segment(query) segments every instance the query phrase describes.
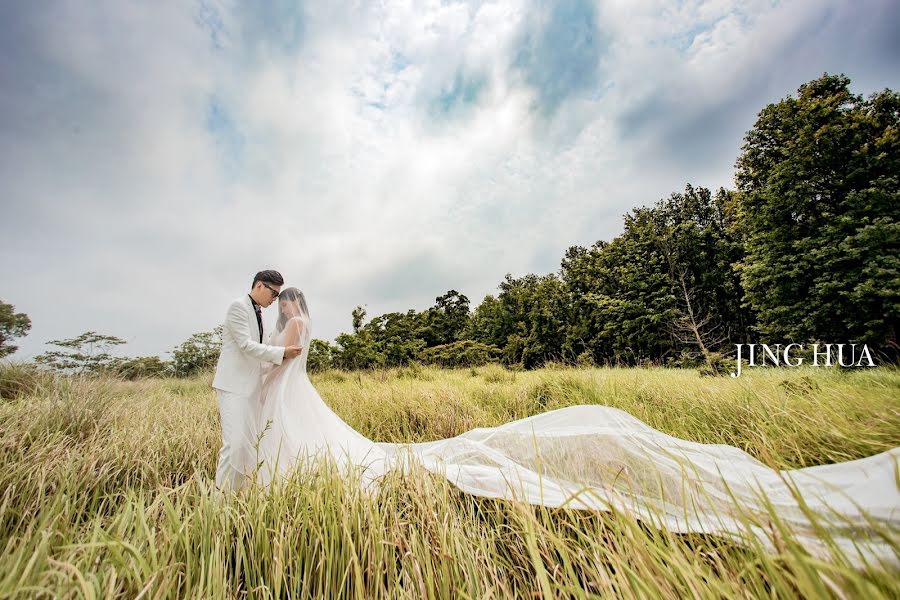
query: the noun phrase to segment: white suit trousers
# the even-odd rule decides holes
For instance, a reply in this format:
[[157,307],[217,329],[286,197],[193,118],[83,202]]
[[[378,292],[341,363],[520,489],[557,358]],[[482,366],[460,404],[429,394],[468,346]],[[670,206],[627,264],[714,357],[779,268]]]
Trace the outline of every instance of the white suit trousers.
[[240,489],[246,485],[256,466],[256,455],[257,413],[258,407],[254,404],[257,400],[257,394],[250,395],[235,393],[217,389],[222,433],[222,446],[220,450],[216,478],[216,486],[223,491]]

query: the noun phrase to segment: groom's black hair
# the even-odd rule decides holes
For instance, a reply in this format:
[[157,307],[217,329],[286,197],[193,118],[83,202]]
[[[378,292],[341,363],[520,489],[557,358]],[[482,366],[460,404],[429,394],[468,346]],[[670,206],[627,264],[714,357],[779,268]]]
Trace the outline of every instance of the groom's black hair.
[[282,275],[278,272],[274,270],[263,270],[256,274],[251,285],[251,289],[254,288],[257,281],[282,286],[284,282]]

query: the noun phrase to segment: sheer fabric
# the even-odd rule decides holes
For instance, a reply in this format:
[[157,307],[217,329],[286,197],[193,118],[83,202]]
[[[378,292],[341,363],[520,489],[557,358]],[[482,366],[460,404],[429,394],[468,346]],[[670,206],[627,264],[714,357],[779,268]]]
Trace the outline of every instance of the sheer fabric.
[[414,444],[375,443],[357,432],[328,407],[307,377],[306,366],[311,334],[308,311],[298,310],[299,314],[275,332],[271,344],[282,345],[291,334],[299,337],[304,352],[267,373],[261,398],[260,425],[272,421],[260,440],[260,481],[266,486],[273,478],[290,470],[297,460],[326,451],[339,465],[349,461],[366,467],[364,485],[376,488],[379,475],[415,460],[468,493],[487,497],[516,499],[545,506],[624,511],[647,522],[675,531],[716,534],[739,539],[755,538],[768,549],[775,550],[769,507],[813,555],[827,557],[830,551],[815,527],[824,527],[833,541],[860,565],[869,559],[900,565],[897,552],[900,527],[899,448],[857,461],[791,470],[773,470],[740,449],[731,446],[690,442],[664,434],[621,410],[604,406],[586,405],[563,408],[494,427],[475,429],[450,439]]

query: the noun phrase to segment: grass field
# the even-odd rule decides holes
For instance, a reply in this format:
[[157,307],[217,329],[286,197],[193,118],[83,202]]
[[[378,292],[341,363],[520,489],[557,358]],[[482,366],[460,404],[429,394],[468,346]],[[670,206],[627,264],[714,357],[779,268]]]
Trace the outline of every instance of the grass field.
[[[256,487],[221,501],[210,490],[220,441],[217,405],[208,375],[188,380],[119,381],[37,378],[18,399],[0,401],[0,597],[310,597],[386,598],[609,597],[773,597],[900,598],[900,573],[881,570],[856,571],[840,555],[828,562],[812,558],[787,538],[777,555],[700,535],[677,535],[645,526],[622,514],[544,508],[467,496],[442,479],[421,470],[390,474],[376,500],[358,492],[353,473],[343,474],[328,466],[306,470],[264,495]],[[486,367],[455,371],[409,368],[367,373],[328,372],[312,376],[315,386],[338,414],[371,439],[395,442],[432,440],[574,404],[604,404],[621,408],[663,431],[692,441],[734,444],[775,468],[792,468],[861,458],[900,446],[900,371],[884,368],[846,372],[810,368],[748,371],[740,378],[702,378],[692,371],[657,369],[547,369],[526,373]],[[23,370],[14,366],[0,368],[4,388],[11,388]],[[891,531],[896,548],[900,554],[900,531]]]

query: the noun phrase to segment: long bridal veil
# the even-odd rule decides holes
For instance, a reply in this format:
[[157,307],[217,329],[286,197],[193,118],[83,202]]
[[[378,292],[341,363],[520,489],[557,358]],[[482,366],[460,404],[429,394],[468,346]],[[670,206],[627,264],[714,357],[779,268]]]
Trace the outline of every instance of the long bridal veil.
[[827,557],[833,544],[860,566],[873,561],[900,565],[900,448],[855,461],[778,472],[733,446],[690,442],[661,433],[620,409],[594,405],[571,406],[493,427],[478,428],[453,438],[416,444],[375,443],[354,430],[327,406],[307,376],[306,368],[311,332],[309,314],[302,293],[290,287],[281,293],[279,323],[270,343],[279,345],[299,339],[302,355],[270,371],[265,379],[258,422],[267,427],[259,440],[260,480],[264,485],[292,468],[296,461],[325,451],[341,465],[349,461],[366,469],[366,483],[377,487],[377,478],[391,468],[401,468],[413,460],[450,481],[463,491],[479,496],[514,499],[545,506],[621,511],[675,532],[716,534],[744,540],[753,538],[772,551],[777,527],[770,522],[772,513],[812,555]]

